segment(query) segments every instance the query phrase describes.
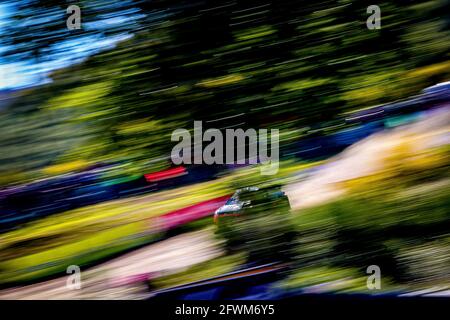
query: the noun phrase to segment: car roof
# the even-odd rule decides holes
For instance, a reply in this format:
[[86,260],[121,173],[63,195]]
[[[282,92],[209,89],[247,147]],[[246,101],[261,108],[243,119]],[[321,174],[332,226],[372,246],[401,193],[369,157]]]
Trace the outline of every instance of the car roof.
[[239,189],[235,192],[238,193],[250,192],[254,192],[259,190],[259,188],[254,186],[250,186],[252,187],[247,187],[240,189]]

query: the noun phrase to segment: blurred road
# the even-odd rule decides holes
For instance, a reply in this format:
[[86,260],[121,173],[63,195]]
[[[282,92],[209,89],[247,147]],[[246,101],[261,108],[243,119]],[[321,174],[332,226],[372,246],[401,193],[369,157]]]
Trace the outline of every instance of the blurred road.
[[23,287],[9,289],[0,291],[0,299],[23,299],[27,300],[42,299],[141,299],[148,296],[148,290],[143,281],[155,274],[169,274],[183,269],[189,266],[211,259],[221,254],[211,230],[206,230],[187,233],[153,244],[89,269],[81,273],[82,286],[81,290],[71,290],[66,287],[68,276]]

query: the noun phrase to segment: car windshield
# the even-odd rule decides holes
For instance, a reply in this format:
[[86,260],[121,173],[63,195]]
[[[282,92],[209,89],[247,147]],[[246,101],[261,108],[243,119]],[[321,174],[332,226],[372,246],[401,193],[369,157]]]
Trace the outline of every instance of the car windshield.
[[228,205],[232,205],[237,203],[238,201],[238,199],[233,197],[229,199],[228,199],[226,203],[224,204]]

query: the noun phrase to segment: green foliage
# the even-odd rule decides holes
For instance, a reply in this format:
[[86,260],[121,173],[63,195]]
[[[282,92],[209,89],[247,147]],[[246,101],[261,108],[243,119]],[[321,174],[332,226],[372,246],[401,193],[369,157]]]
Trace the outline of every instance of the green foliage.
[[185,270],[157,278],[151,281],[151,285],[157,288],[164,288],[186,284],[192,282],[203,280],[212,277],[221,275],[236,270],[244,261],[242,255],[237,254],[235,255],[231,255],[219,257],[205,262],[199,263]]
[[[4,184],[46,176],[38,170],[47,165],[83,159],[90,162],[116,160],[129,162],[137,171],[161,169],[170,165],[168,158],[171,149],[170,134],[176,128],[192,128],[194,120],[212,121],[207,126],[221,127],[269,127],[281,129],[281,134],[335,120],[340,113],[402,98],[418,93],[423,87],[449,78],[447,47],[448,30],[440,14],[444,9],[440,1],[423,1],[415,4],[384,1],[378,4],[382,10],[382,30],[367,30],[366,25],[368,1],[340,1],[304,2],[278,1],[249,4],[240,0],[230,5],[226,0],[212,3],[195,1],[183,10],[164,0],[149,4],[131,1],[118,7],[110,1],[83,0],[83,24],[99,20],[99,12],[113,12],[126,18],[126,24],[111,26],[108,36],[126,31],[134,33],[134,37],[120,43],[114,48],[95,55],[83,62],[51,73],[53,82],[24,92],[14,105],[0,114],[1,146],[0,169],[5,172],[0,183]],[[42,60],[53,48],[44,40],[30,41],[36,30],[25,26],[9,30],[20,34],[4,57],[14,60],[22,54]],[[59,9],[57,2],[20,2],[37,18]],[[60,32],[52,34],[52,43],[84,38],[104,32],[93,28],[79,33]],[[38,26],[47,35],[65,27],[52,16],[50,21]],[[137,18],[128,12],[131,7],[145,14]],[[26,18],[18,15],[13,18],[19,22]]]
[[[380,266],[382,272],[396,283],[410,282],[413,286],[425,283],[435,285],[440,281],[444,284],[448,270],[444,265],[448,262],[446,248],[450,216],[449,206],[450,184],[448,177],[448,147],[433,148],[420,152],[409,150],[409,143],[405,142],[388,156],[386,167],[381,171],[371,176],[358,179],[347,183],[350,188],[347,194],[338,199],[322,205],[301,210],[295,217],[297,227],[300,235],[297,245],[297,256],[300,269],[318,266],[332,266],[342,268],[355,268],[362,274],[367,266],[374,264]],[[418,143],[418,138],[412,138],[411,142]],[[431,259],[435,252],[436,263]]]

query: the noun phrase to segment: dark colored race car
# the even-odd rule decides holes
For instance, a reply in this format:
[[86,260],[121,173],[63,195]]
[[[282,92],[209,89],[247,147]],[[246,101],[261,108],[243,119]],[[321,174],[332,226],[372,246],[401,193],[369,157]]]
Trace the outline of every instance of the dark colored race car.
[[285,205],[287,210],[289,210],[290,206],[288,198],[279,186],[274,186],[263,188],[253,186],[251,187],[247,187],[237,190],[229,200],[222,206],[215,211],[214,216],[214,222],[218,224],[220,218],[232,216],[240,216],[244,211],[248,211],[256,206],[263,204],[270,204],[276,202],[277,204],[282,203]]
[[217,226],[217,235],[225,241],[225,247],[228,253],[243,252],[247,257],[247,263],[251,265],[276,262],[289,262],[292,256],[292,242],[295,236],[295,230],[292,223],[291,217],[289,200],[279,186],[261,187],[248,187],[237,190],[233,196],[224,205],[215,211],[214,220]]

